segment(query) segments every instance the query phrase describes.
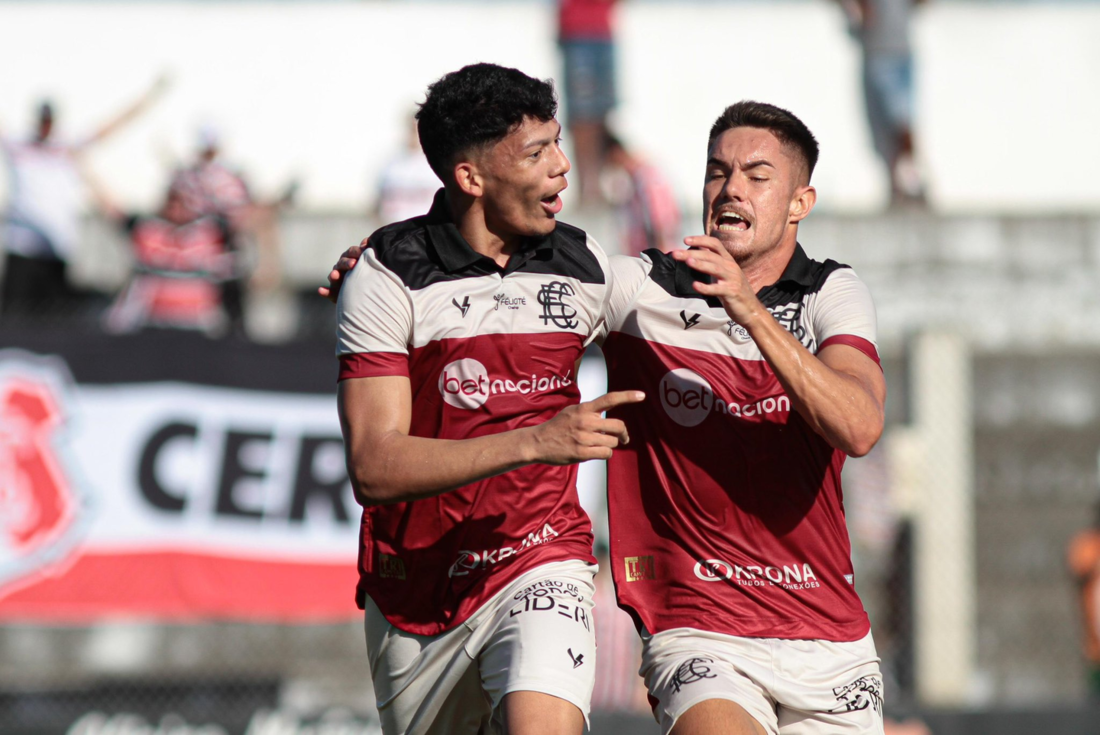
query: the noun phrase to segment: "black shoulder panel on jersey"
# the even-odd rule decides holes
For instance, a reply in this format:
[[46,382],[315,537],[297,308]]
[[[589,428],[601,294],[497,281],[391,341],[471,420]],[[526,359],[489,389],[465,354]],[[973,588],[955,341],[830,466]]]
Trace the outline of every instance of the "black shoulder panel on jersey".
[[370,236],[369,245],[382,265],[397,275],[410,290],[418,290],[439,282],[480,277],[496,273],[526,272],[571,277],[586,283],[606,283],[606,277],[595,254],[587,246],[587,237],[584,231],[560,222],[551,235],[529,242],[511,258],[508,268],[501,270],[492,259],[477,254],[465,242],[455,227],[448,222],[433,221],[430,214],[383,227]]
[[643,252],[654,263],[648,277],[672,296],[680,298],[696,298],[704,300],[708,307],[721,308],[721,303],[716,297],[707,297],[697,292],[691,284],[696,281],[706,283],[710,282],[710,277],[692,269],[684,263],[673,259],[670,255],[654,247]]
[[418,217],[389,225],[374,232],[369,238],[369,246],[381,264],[398,276],[407,287],[415,291],[440,281],[451,280],[469,277],[474,274],[467,272],[447,272],[436,251],[428,245],[428,238],[425,223],[426,217]]
[[800,301],[806,296],[820,291],[831,274],[837,270],[851,267],[829,259],[821,262],[810,259],[805,253],[800,244],[795,251],[782,276],[776,283],[760,290],[757,295],[765,307],[770,308]]
[[[794,253],[783,274],[776,283],[761,289],[757,295],[765,307],[769,308],[799,301],[807,295],[818,292],[831,274],[837,270],[851,267],[832,260],[821,262],[810,259],[798,244]],[[691,269],[685,263],[674,260],[671,256],[656,249],[649,249],[644,252],[654,264],[649,277],[671,295],[682,298],[699,298],[704,300],[709,307],[721,308],[721,303],[717,298],[701,296],[691,285],[693,281],[710,282],[710,277]]]
[[518,269],[521,271],[542,274],[554,274],[576,279],[582,283],[606,284],[606,276],[597,257],[587,246],[587,234],[583,230],[560,221],[550,237],[552,244],[552,248],[537,248],[531,258]]

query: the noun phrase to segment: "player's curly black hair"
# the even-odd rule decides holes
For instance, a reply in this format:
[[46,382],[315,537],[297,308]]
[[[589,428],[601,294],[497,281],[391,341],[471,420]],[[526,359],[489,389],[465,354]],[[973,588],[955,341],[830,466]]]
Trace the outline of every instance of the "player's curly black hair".
[[720,135],[728,130],[739,127],[754,127],[768,130],[782,142],[799,150],[807,166],[807,183],[811,177],[819,156],[819,148],[817,140],[805,124],[790,111],[770,104],[747,100],[742,100],[726,108],[719,116],[711,128],[708,143],[708,150]]
[[515,69],[486,63],[467,66],[445,75],[429,86],[426,98],[416,114],[418,134],[422,149],[433,171],[446,183],[457,156],[478,147],[501,140],[528,117],[544,122],[554,119],[557,109],[557,101],[552,82],[535,79]]

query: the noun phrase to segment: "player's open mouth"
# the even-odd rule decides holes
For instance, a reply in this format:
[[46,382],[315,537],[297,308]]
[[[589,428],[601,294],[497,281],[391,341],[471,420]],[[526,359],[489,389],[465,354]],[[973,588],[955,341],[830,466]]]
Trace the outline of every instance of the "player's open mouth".
[[751,223],[745,218],[731,211],[719,213],[715,220],[715,225],[718,232],[732,232],[745,231],[751,228]]
[[541,201],[542,207],[552,216],[558,214],[562,209],[563,203],[559,195],[560,192],[551,196],[543,198]]

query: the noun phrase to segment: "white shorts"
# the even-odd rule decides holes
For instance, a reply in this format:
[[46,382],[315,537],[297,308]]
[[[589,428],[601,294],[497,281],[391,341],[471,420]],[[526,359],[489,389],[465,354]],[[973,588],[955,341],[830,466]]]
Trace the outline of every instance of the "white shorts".
[[595,566],[576,560],[546,564],[523,574],[458,627],[435,636],[414,635],[390,625],[370,598],[366,602],[365,625],[368,655],[382,728],[384,735],[425,735],[499,732],[498,708],[504,696],[514,691],[536,691],[563,699],[580,708],[587,722],[595,673],[595,638],[592,618]]
[[883,685],[876,651],[870,632],[861,640],[850,642],[736,637],[682,627],[643,637],[643,660],[640,672],[655,703],[654,713],[665,735],[671,730],[678,718],[694,705],[709,699],[726,699],[738,704],[760,723],[769,735],[858,735],[883,733]]

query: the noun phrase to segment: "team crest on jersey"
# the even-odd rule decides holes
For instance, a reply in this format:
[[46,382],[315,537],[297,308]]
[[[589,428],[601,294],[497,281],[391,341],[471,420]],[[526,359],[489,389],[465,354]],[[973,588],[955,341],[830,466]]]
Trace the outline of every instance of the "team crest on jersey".
[[806,328],[802,323],[803,304],[799,302],[791,305],[769,309],[770,312],[783,328],[789,332],[805,347],[812,350],[813,340],[808,334]]
[[574,329],[579,326],[579,321],[575,318],[579,312],[570,303],[571,298],[575,296],[575,289],[569,283],[558,281],[553,281],[542,286],[537,295],[537,300],[543,310],[539,318],[546,324],[551,324],[562,329]]
[[45,572],[65,560],[84,533],[90,521],[89,498],[83,493],[64,451],[68,407],[72,380],[63,363],[53,358],[43,358],[14,350],[0,351],[0,592]]

